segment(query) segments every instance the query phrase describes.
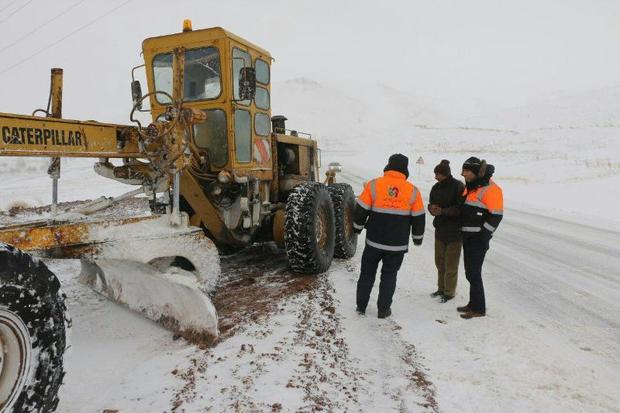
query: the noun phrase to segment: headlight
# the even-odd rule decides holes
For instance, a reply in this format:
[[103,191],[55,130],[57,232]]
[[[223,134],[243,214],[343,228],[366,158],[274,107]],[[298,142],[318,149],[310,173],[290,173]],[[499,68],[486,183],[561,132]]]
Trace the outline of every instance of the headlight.
[[209,188],[210,192],[213,196],[219,196],[222,192],[222,188],[220,185],[213,183],[215,184],[211,184]]
[[230,182],[231,181],[231,177],[230,173],[224,170],[223,170],[219,172],[217,176],[217,180],[222,184],[226,184]]

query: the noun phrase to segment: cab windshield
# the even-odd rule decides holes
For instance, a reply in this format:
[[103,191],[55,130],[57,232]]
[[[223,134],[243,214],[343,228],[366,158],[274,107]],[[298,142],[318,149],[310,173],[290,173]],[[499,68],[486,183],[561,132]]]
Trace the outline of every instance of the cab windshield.
[[[187,50],[185,54],[184,83],[184,101],[195,101],[215,99],[221,95],[221,77],[220,58],[218,49],[214,47],[206,47],[197,49]],[[172,53],[163,53],[155,56],[153,60],[153,72],[156,91],[165,92],[172,96],[173,86],[173,57]],[[161,104],[166,104],[170,103],[170,99],[166,96],[162,94],[156,94],[157,101]]]

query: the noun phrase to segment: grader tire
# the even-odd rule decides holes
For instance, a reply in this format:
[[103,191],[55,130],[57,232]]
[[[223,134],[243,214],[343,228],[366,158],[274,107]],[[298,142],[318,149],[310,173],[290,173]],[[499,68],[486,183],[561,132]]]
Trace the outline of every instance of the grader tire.
[[338,258],[347,259],[354,256],[357,248],[357,235],[353,229],[354,212],[356,200],[352,187],[348,184],[344,183],[336,183],[327,186],[334,206],[335,222],[336,231],[335,232],[335,244],[334,257]]
[[330,195],[325,185],[315,182],[308,182],[294,188],[287,199],[285,225],[285,248],[291,268],[296,272],[306,274],[318,274],[326,271],[330,266],[334,255],[335,237],[335,221],[333,205]]
[[0,242],[0,323],[0,344],[4,352],[0,372],[0,412],[54,412],[59,402],[58,393],[64,376],[63,359],[67,342],[66,334],[70,324],[66,311],[65,296],[60,289],[60,283],[54,274],[40,261],[23,252]]

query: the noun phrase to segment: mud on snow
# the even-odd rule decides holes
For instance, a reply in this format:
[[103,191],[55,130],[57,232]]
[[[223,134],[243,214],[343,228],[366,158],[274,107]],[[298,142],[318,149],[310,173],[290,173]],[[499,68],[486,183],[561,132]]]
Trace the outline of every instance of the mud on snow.
[[[284,252],[271,243],[253,246],[234,255],[222,258],[222,284],[213,300],[220,317],[221,337],[214,347],[199,349],[188,356],[187,367],[176,369],[171,373],[183,382],[171,402],[171,410],[177,412],[212,411],[366,411],[370,408],[384,406],[396,411],[438,411],[434,387],[420,362],[414,347],[400,338],[398,325],[391,321],[380,325],[381,331],[363,333],[360,338],[367,334],[378,334],[374,339],[389,352],[387,365],[367,364],[363,354],[353,354],[349,345],[350,333],[344,334],[351,327],[342,315],[352,303],[342,303],[330,278],[358,272],[355,265],[345,261],[335,261],[330,272],[317,276],[299,276],[290,272]],[[381,336],[390,337],[386,343]]]

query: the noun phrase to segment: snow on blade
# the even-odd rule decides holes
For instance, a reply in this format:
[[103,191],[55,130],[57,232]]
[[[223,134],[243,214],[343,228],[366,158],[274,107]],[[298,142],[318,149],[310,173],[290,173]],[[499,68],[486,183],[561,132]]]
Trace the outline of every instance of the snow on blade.
[[167,216],[125,225],[121,228],[104,227],[91,231],[91,240],[102,243],[95,261],[82,260],[82,281],[107,297],[145,315],[192,342],[211,343],[218,335],[217,313],[207,294],[213,291],[219,279],[219,257],[215,246],[198,228],[180,227],[170,227]]

